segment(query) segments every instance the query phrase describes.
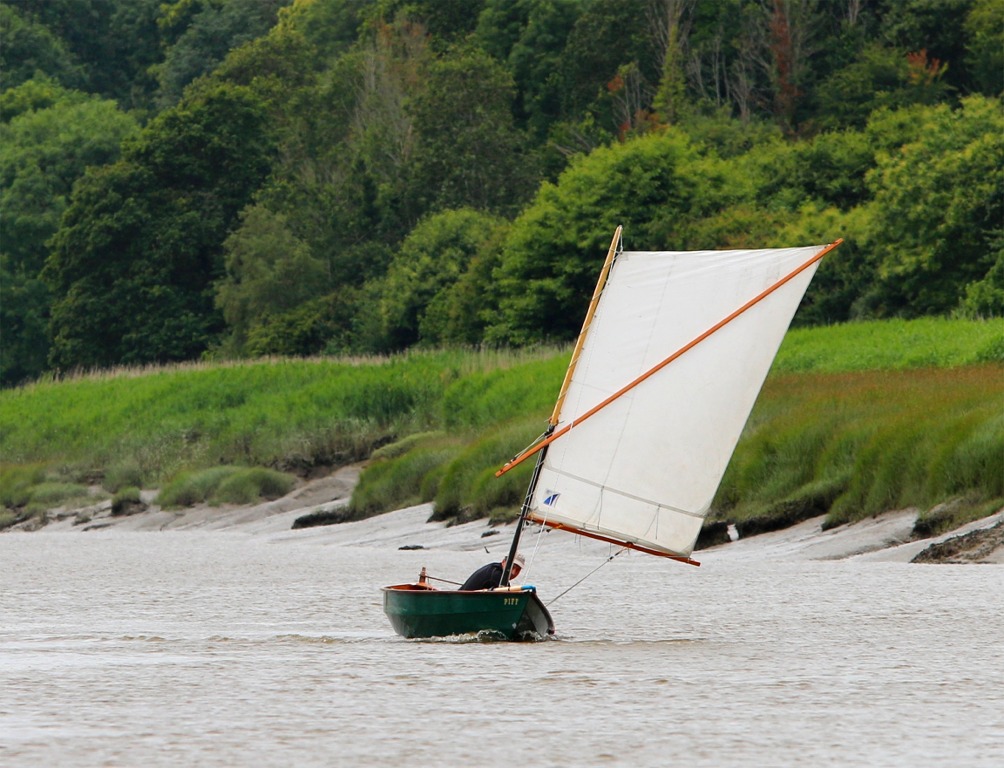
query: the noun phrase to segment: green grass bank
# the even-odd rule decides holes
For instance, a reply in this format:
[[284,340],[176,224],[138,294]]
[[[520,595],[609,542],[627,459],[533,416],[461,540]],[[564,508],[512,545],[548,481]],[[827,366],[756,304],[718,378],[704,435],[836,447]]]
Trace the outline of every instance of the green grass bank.
[[[521,500],[530,468],[521,468],[496,480],[494,470],[542,431],[567,364],[568,348],[520,351],[437,351],[361,360],[277,360],[104,372],[36,383],[0,393],[0,526],[79,496],[87,484],[101,482],[109,493],[136,486],[170,488],[174,498],[227,498],[204,488],[222,467],[264,468],[299,475],[370,458],[352,501],[352,514],[359,517],[422,501],[435,501],[437,518],[510,517]],[[786,525],[810,515],[827,514],[831,525],[904,506],[917,506],[933,531],[991,513],[1004,504],[1004,323],[923,318],[789,331],[724,480],[709,522],[738,524],[747,533]],[[244,474],[239,499],[279,492],[284,485],[274,477]]]

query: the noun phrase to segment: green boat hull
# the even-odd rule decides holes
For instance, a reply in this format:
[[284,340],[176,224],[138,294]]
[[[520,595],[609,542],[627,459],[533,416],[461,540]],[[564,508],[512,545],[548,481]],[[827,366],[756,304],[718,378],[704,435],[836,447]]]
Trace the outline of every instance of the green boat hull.
[[506,590],[467,591],[436,590],[421,584],[405,584],[383,588],[383,607],[395,631],[406,638],[426,638],[468,635],[509,640],[532,640],[543,639],[554,633],[554,625],[548,612],[533,588]]

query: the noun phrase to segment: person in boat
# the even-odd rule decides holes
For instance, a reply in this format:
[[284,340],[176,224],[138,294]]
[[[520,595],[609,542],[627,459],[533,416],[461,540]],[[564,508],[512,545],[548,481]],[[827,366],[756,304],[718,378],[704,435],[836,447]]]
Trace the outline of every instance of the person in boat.
[[[504,557],[500,562],[490,563],[473,572],[459,589],[463,591],[493,589],[500,586],[508,557]],[[509,578],[514,580],[520,573],[525,563],[525,559],[523,553],[516,553]]]

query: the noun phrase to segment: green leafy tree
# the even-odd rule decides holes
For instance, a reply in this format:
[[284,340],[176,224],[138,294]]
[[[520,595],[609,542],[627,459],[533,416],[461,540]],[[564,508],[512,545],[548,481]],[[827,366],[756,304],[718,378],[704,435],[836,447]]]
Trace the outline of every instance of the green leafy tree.
[[[896,46],[910,52],[925,51],[930,60],[937,60],[948,67],[944,73],[947,85],[964,93],[971,90],[969,74],[965,68],[967,32],[966,27],[975,0],[899,0],[886,3],[881,12],[881,37]],[[1000,8],[998,4],[996,11],[998,23],[1000,19]]]
[[159,84],[158,99],[162,106],[176,103],[186,86],[199,76],[210,72],[223,61],[228,52],[267,33],[276,23],[279,10],[293,0],[223,0],[219,2],[208,1],[203,3],[180,0],[172,5],[165,7],[167,13],[161,24],[181,28],[178,37],[167,49],[163,61],[153,67]]
[[45,26],[6,4],[1,4],[0,9],[0,90],[5,90],[30,80],[38,74],[48,76],[68,87],[78,87],[84,84],[85,76],[83,69],[57,35]]
[[1004,12],[1000,0],[974,0],[964,23],[966,34],[966,61],[969,66],[974,87],[986,96],[1000,96],[1004,91],[1004,24],[1001,19]]
[[[422,204],[408,189],[410,168],[414,160],[416,137],[413,113],[408,104],[424,81],[432,56],[425,27],[404,17],[392,24],[379,24],[373,37],[352,54],[341,59],[332,67],[332,82],[320,100],[322,115],[334,113],[333,127],[319,126],[316,132],[327,174],[340,187],[346,188],[354,201],[366,200],[367,219],[376,221],[374,235],[397,243],[422,215]],[[324,97],[331,98],[333,110],[324,106]]]
[[844,241],[840,247],[821,262],[793,320],[795,326],[824,325],[846,322],[858,318],[860,297],[867,291],[875,275],[875,264],[869,253],[861,244],[861,233],[867,230],[869,211],[863,206],[846,211],[811,200],[781,222],[759,242],[765,245],[779,247],[830,243],[841,237]]
[[395,256],[381,285],[382,296],[380,307],[384,335],[391,349],[403,349],[420,341],[429,344],[470,339],[478,335],[478,316],[461,317],[459,310],[463,302],[461,297],[451,294],[453,288],[467,272],[486,248],[496,241],[502,221],[494,216],[469,209],[444,211],[423,220],[408,236]]
[[781,137],[780,129],[774,122],[753,118],[745,122],[733,118],[727,105],[715,108],[691,112],[684,115],[675,127],[687,134],[695,145],[702,146],[722,158],[731,158],[741,156],[761,145],[778,141]]
[[320,353],[341,354],[351,350],[351,338],[346,329],[350,328],[356,303],[350,290],[312,300],[280,314],[269,315],[249,330],[245,351],[250,356],[270,355],[303,356]]
[[715,178],[699,160],[699,155],[681,133],[673,132],[645,136],[622,144],[599,149],[573,162],[554,184],[544,183],[534,200],[512,224],[495,277],[499,295],[499,312],[485,333],[488,341],[526,344],[546,339],[559,340],[573,339],[581,324],[583,303],[587,301],[616,225],[625,224],[627,242],[631,248],[664,248],[683,245],[686,228],[681,219],[697,215],[715,199],[709,188]]
[[419,201],[419,210],[438,210],[468,206],[484,210],[511,211],[527,198],[534,177],[523,158],[524,139],[513,125],[512,110],[513,84],[510,76],[494,59],[475,49],[466,48],[453,51],[430,65],[424,86],[415,96],[412,108],[417,139],[411,167],[412,179],[411,193]]
[[[666,36],[661,77],[653,101],[653,106],[664,123],[671,124],[677,123],[687,109],[688,105],[684,67],[685,52],[681,17],[675,15],[670,17],[666,26]],[[673,8],[682,15],[683,8],[678,4]]]
[[558,66],[563,98],[563,112],[568,115],[583,115],[593,106],[598,108],[609,128],[617,128],[609,109],[607,85],[613,80],[624,65],[635,63],[641,78],[650,88],[659,81],[661,73],[657,42],[650,32],[647,15],[636,0],[596,0],[584,6],[569,35]]
[[92,100],[91,96],[81,91],[69,90],[52,77],[39,73],[36,77],[0,92],[0,122],[8,123],[15,118],[26,113],[51,107],[58,103],[62,104],[79,103]]
[[714,109],[730,106],[730,71],[738,55],[737,44],[742,21],[741,0],[721,0],[713,4],[697,2],[692,9],[692,24],[687,39],[690,56],[689,73],[687,79],[697,101]]
[[494,294],[494,271],[500,263],[502,246],[509,224],[500,222],[486,236],[470,260],[465,270],[453,284],[448,284],[431,299],[419,324],[419,333],[422,344],[449,346],[476,346],[483,342],[486,329],[493,320],[497,304]]
[[763,207],[783,208],[794,211],[809,201],[848,210],[866,201],[871,196],[865,182],[865,174],[875,166],[875,152],[866,135],[857,131],[828,132],[799,142],[777,141],[760,145],[750,151],[742,164],[752,173],[757,185],[755,195]]
[[439,41],[446,45],[463,39],[475,29],[480,15],[486,0],[378,0],[373,14],[387,22],[394,18],[407,18],[417,21],[428,30],[434,41]]
[[0,252],[3,264],[0,274],[0,328],[4,340],[0,346],[0,383],[7,386],[43,373],[48,346],[46,335],[50,296],[39,275],[48,253],[48,242],[55,233],[75,182],[89,166],[101,166],[117,160],[121,141],[138,130],[135,121],[117,108],[113,102],[62,89],[51,80],[31,81],[4,93],[3,102],[14,106],[9,122],[0,125],[0,209],[4,218]]
[[472,39],[477,46],[493,57],[501,61],[507,60],[513,48],[522,36],[527,25],[530,15],[538,4],[533,0],[486,0],[479,15]]
[[[359,287],[385,271],[393,247],[407,231],[406,162],[410,156],[413,130],[404,106],[408,89],[421,80],[419,73],[427,57],[423,30],[406,24],[380,27],[374,39],[326,64],[315,46],[297,27],[315,6],[294,6],[272,33],[231,53],[214,75],[246,83],[263,97],[279,130],[281,148],[271,180],[256,195],[257,206],[281,216],[286,234],[324,266],[326,291],[337,290],[337,300],[309,300],[312,310],[268,313],[268,325],[249,326],[241,354],[252,354],[259,349],[301,354],[328,346],[343,352],[348,349]],[[278,328],[286,327],[289,343],[283,342]]]
[[75,92],[47,88],[52,82],[29,82],[4,94],[6,102],[16,102],[20,91],[27,91],[37,95],[44,87],[52,102],[43,107],[24,111],[0,127],[0,206],[4,219],[4,234],[0,249],[11,257],[14,268],[34,277],[41,269],[46,256],[46,242],[55,233],[73,184],[88,166],[105,165],[118,159],[121,141],[138,130],[135,120],[118,109],[114,103]]
[[945,105],[909,111],[917,139],[878,157],[878,166],[867,178],[874,195],[871,205],[873,226],[865,243],[878,259],[878,278],[868,298],[874,314],[911,316],[945,313],[958,308],[969,284],[986,280],[999,258],[1000,234],[1004,217],[1004,120],[998,100],[974,96],[965,99],[957,111]]
[[572,0],[488,0],[480,17],[474,39],[480,48],[507,65],[512,74],[516,88],[513,109],[519,125],[527,129],[538,143],[546,138],[551,124],[561,117],[562,86],[559,71],[562,53],[575,22],[581,11],[581,4]]
[[256,95],[264,100],[277,119],[288,121],[297,106],[303,90],[314,85],[318,73],[323,68],[316,47],[297,31],[287,26],[273,28],[270,33],[232,50],[213,72],[210,82],[223,82],[250,87]]
[[75,189],[43,274],[54,294],[51,326],[53,366],[68,368],[189,359],[206,349],[220,329],[223,320],[213,309],[213,284],[223,273],[222,243],[237,217],[269,170],[273,144],[264,105],[245,88],[222,85],[204,91],[159,116],[129,145],[119,163],[86,174]]
[[983,278],[968,284],[965,288],[965,294],[959,309],[959,314],[972,318],[1004,317],[1004,231],[998,230],[991,247],[995,257],[992,265]]
[[329,62],[347,52],[355,42],[367,14],[373,8],[373,0],[340,0],[340,2],[295,2],[279,12],[278,27],[280,31],[300,34],[316,49],[319,60]]
[[[108,22],[107,37],[99,57],[92,65],[92,72],[100,73],[100,78],[95,82],[94,90],[115,98],[123,105],[145,111],[150,109],[157,84],[154,75],[155,67],[162,59],[164,41],[157,23],[163,0],[117,0],[114,11]],[[96,79],[92,73],[92,83]]]
[[76,72],[71,81],[49,67],[40,67],[42,71],[57,77],[64,84],[115,99],[125,106],[146,107],[153,83],[145,71],[161,57],[161,35],[156,23],[162,0],[20,0],[17,4],[24,15],[58,41],[59,48],[67,53]]
[[290,232],[284,217],[261,206],[253,206],[244,212],[241,225],[224,243],[226,273],[217,286],[216,305],[222,312],[231,334],[229,345],[237,355],[246,352],[248,334],[308,302],[330,291],[329,276],[322,261],[313,257],[307,245]]
[[42,281],[11,268],[10,259],[0,252],[0,386],[10,386],[38,376],[45,370],[48,350],[47,327],[50,298],[46,286]]
[[865,48],[853,62],[830,75],[820,86],[817,97],[819,108],[816,122],[823,127],[853,126],[863,128],[870,114],[880,108],[896,108],[923,101],[919,88],[911,87],[909,63],[905,51],[897,48],[888,48],[878,43],[873,43]]

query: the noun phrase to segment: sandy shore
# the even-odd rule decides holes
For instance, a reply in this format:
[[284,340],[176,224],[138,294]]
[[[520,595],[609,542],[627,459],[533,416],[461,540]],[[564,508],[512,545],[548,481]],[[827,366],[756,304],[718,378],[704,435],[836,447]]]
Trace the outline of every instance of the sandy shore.
[[[131,515],[112,516],[110,500],[79,509],[57,509],[49,512],[49,524],[37,529],[38,533],[69,531],[91,532],[105,530],[153,531],[197,529],[242,531],[251,534],[283,534],[327,544],[466,551],[483,549],[487,543],[511,538],[511,526],[489,526],[486,520],[451,527],[428,521],[433,508],[427,504],[388,513],[361,521],[293,530],[294,520],[310,513],[334,511],[346,505],[359,476],[359,468],[353,466],[305,483],[283,498],[251,506],[218,506],[202,505],[182,510],[164,510],[150,502],[155,493],[143,493],[148,507]],[[698,551],[696,560],[724,557],[771,559],[831,560],[856,558],[891,562],[936,562],[1004,564],[1004,510],[948,533],[926,539],[910,540],[917,510],[902,510],[824,531],[821,516],[783,530],[759,535]],[[545,537],[544,547],[583,546],[583,538],[555,532]],[[30,528],[24,524],[14,529]]]

